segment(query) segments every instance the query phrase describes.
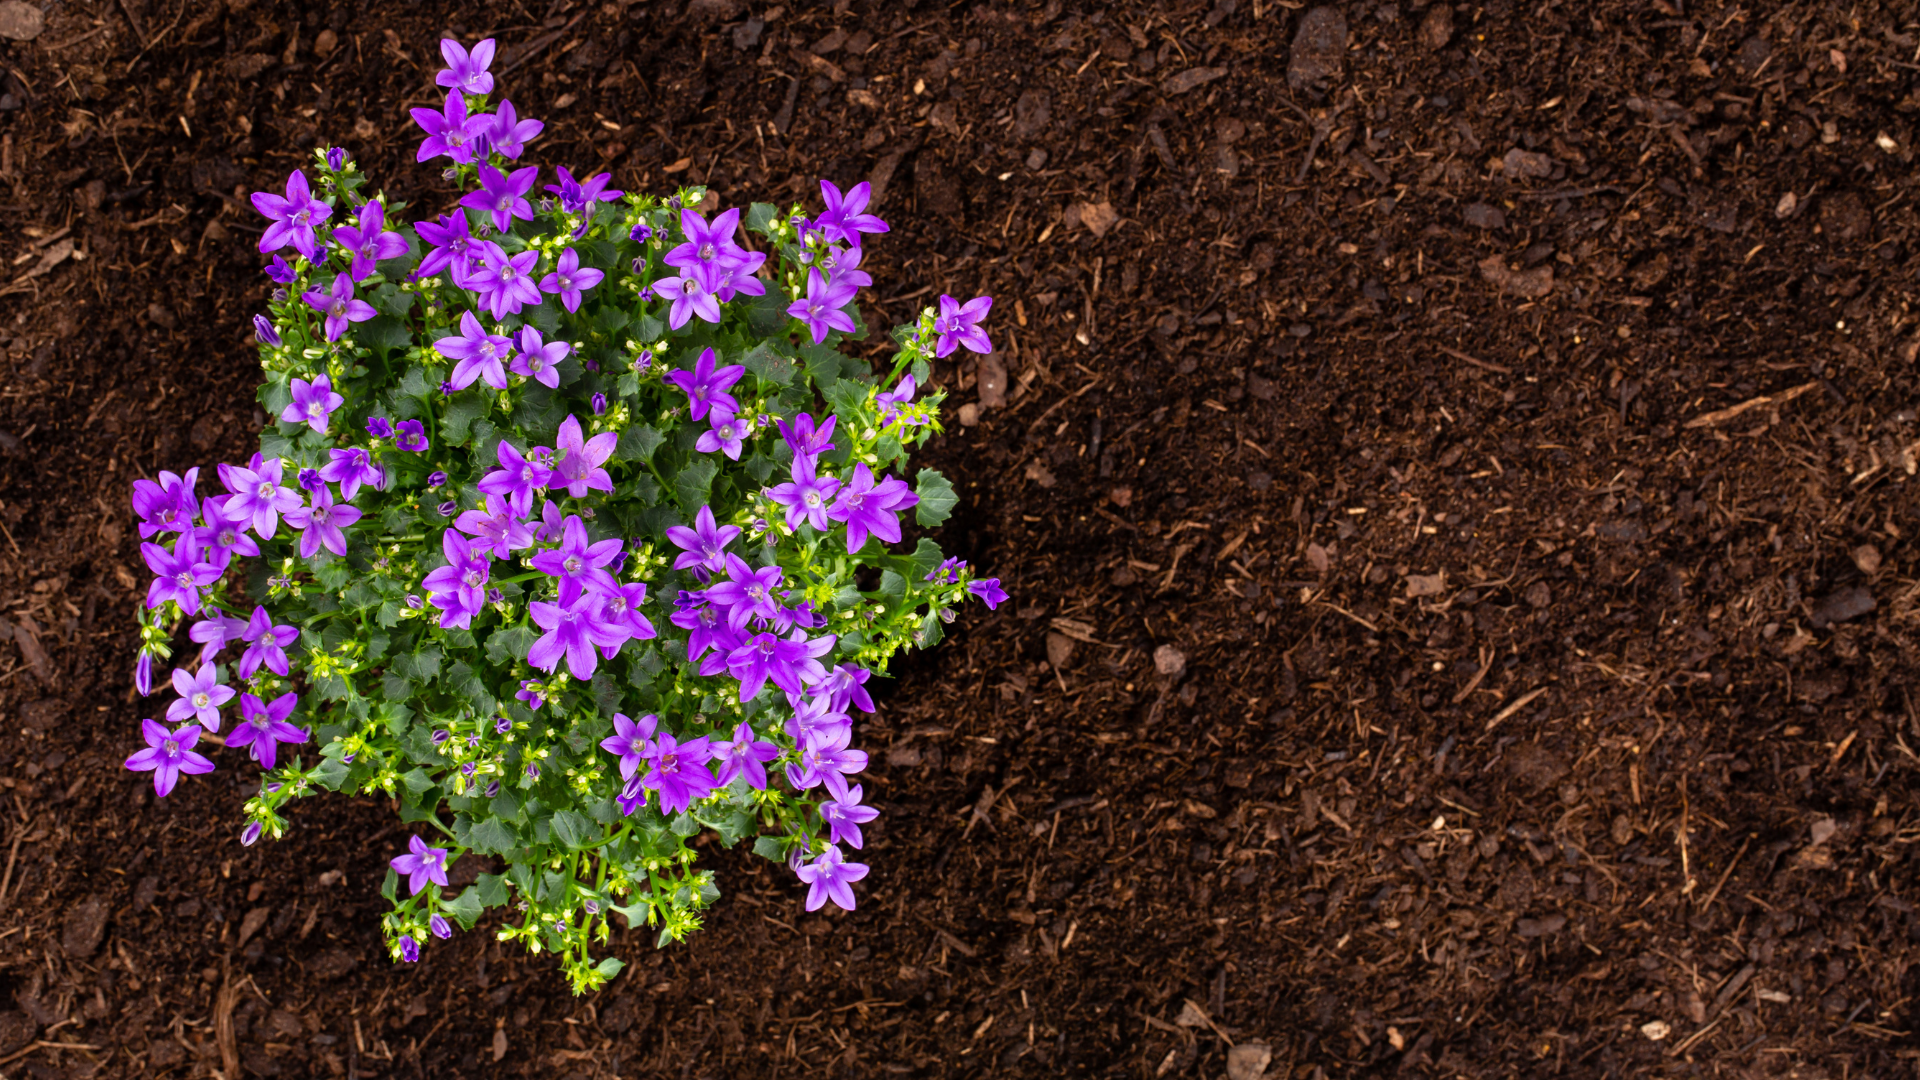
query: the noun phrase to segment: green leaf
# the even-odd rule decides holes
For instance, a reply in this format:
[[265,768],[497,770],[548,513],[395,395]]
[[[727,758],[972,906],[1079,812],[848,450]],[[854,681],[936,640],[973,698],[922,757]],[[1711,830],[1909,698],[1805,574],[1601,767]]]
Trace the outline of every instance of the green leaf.
[[443,910],[457,921],[463,929],[471,929],[483,914],[485,906],[478,885],[470,885],[451,901],[443,901]]
[[598,963],[594,970],[604,979],[611,979],[619,974],[626,967],[625,963],[617,958],[609,956]]
[[915,521],[922,526],[938,526],[947,520],[958,500],[951,482],[935,469],[922,468],[916,477],[915,494],[920,498],[915,510]]
[[712,482],[718,470],[717,464],[708,456],[703,455],[697,458],[679,472],[673,480],[679,504],[689,517],[693,516],[699,508],[708,502]]
[[432,680],[439,673],[442,656],[438,647],[429,645],[415,652],[394,657],[392,669],[405,677],[423,682]]
[[698,833],[702,827],[701,823],[690,814],[684,812],[675,816],[669,823],[669,828],[672,833],[683,838],[690,837]]
[[899,598],[904,597],[906,589],[906,581],[901,575],[892,570],[884,570],[881,577],[879,592],[883,595]]
[[495,907],[506,903],[509,899],[508,878],[506,874],[498,874],[480,873],[473,888],[477,890],[480,902],[487,907]]
[[867,410],[870,387],[854,379],[844,379],[832,384],[831,388],[826,390],[824,395],[835,413],[840,417],[841,423],[857,431],[862,425],[862,416]]
[[489,818],[474,827],[470,835],[475,850],[484,854],[503,854],[516,846],[518,842],[512,830],[496,818]]
[[797,370],[793,361],[777,352],[767,342],[762,342],[749,351],[740,359],[745,367],[763,380],[783,386],[790,384]]
[[925,580],[927,574],[931,573],[944,559],[944,555],[939,546],[929,539],[923,537],[918,540],[915,551],[906,559],[910,570],[910,576],[917,580]]
[[329,790],[339,791],[347,780],[349,768],[339,757],[326,757],[307,775],[315,783]]
[[442,431],[450,444],[463,445],[469,440],[471,427],[474,421],[486,415],[490,411],[491,403],[489,397],[480,393],[469,392],[456,395],[447,405],[442,421]]
[[757,855],[775,862],[784,862],[786,857],[784,846],[780,839],[774,836],[761,836],[754,842],[753,852]]
[[[594,328],[611,338],[627,326],[629,319],[628,313],[621,308],[613,305],[608,305],[601,308],[592,321]],[[542,305],[557,307],[557,305]]]
[[746,306],[747,328],[754,337],[766,338],[778,336],[785,330],[791,318],[786,310],[785,296],[780,290],[774,289],[754,298]]
[[757,482],[764,484],[772,474],[776,466],[776,461],[762,453],[756,452],[742,462],[746,470]]
[[537,639],[537,634],[532,628],[524,625],[517,625],[494,631],[487,639],[486,654],[489,661],[495,665],[504,667],[524,658]]
[[402,775],[401,779],[408,790],[417,796],[436,787],[436,781],[425,772],[424,768],[416,768]]
[[857,361],[852,361],[830,346],[823,344],[806,344],[799,349],[809,378],[825,393],[831,390],[842,378],[857,373],[860,369]]
[[636,423],[627,427],[620,437],[614,456],[616,460],[643,462],[650,460],[654,451],[665,441],[666,435],[646,423]]
[[745,224],[747,229],[771,238],[773,234],[773,226],[780,218],[780,210],[770,203],[751,203],[745,216]]
[[554,835],[569,848],[577,849],[584,847],[598,839],[602,833],[593,821],[582,814],[571,810],[560,810],[553,815],[552,826]]
[[400,393],[410,397],[423,398],[437,391],[437,385],[428,381],[426,369],[420,366],[409,366],[402,376],[399,386]]

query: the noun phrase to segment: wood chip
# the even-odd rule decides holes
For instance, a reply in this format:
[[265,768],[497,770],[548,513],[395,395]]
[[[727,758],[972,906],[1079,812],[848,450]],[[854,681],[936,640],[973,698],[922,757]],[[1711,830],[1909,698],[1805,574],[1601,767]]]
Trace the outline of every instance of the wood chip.
[[1704,414],[1687,422],[1684,427],[1690,429],[1711,426],[1726,422],[1760,406],[1784,404],[1801,396],[1818,386],[1818,382],[1808,382],[1776,394],[1759,396],[1731,407]]

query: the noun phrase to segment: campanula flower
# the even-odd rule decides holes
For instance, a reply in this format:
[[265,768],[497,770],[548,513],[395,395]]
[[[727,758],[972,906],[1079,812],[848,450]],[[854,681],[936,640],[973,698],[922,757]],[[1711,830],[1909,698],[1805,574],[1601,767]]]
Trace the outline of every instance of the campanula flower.
[[555,465],[549,486],[555,489],[564,487],[573,498],[585,498],[590,491],[610,492],[614,490],[610,476],[604,467],[618,444],[619,435],[615,432],[606,432],[584,439],[582,428],[576,417],[570,414],[559,426],[555,449],[561,455]]
[[358,521],[362,515],[362,510],[347,504],[336,504],[330,489],[323,487],[312,494],[311,504],[288,511],[285,516],[289,525],[302,530],[299,547],[301,558],[311,558],[322,546],[335,555],[342,556],[346,555],[346,539],[342,530]]
[[808,863],[799,867],[796,872],[801,881],[810,886],[805,909],[810,912],[820,909],[830,899],[843,910],[854,910],[857,902],[850,884],[866,877],[869,869],[866,864],[846,862],[838,847],[828,846],[825,851]]
[[[881,412],[883,426],[899,420],[900,410],[910,403],[916,391],[915,380],[911,374],[906,374],[893,390],[877,393],[875,401]],[[918,422],[924,423],[926,418],[921,418]]]
[[462,313],[460,320],[460,334],[441,338],[434,342],[434,348],[443,355],[456,361],[449,380],[455,390],[468,388],[476,379],[483,379],[489,387],[505,390],[509,385],[504,361],[513,354],[513,341],[504,335],[488,333],[471,311]]
[[530,561],[533,568],[558,580],[563,593],[568,586],[602,592],[618,589],[617,583],[605,567],[615,559],[624,545],[622,540],[615,538],[590,543],[584,525],[577,515],[565,517],[559,546],[536,554]]
[[436,86],[451,88],[456,92],[478,95],[489,95],[494,87],[494,77],[488,70],[496,52],[496,39],[488,38],[476,43],[470,51],[451,38],[442,38],[440,44],[440,50],[447,67],[436,73]]
[[519,352],[510,369],[515,373],[533,379],[550,388],[559,388],[558,364],[571,352],[570,344],[561,340],[545,342],[540,331],[532,325],[523,325],[518,336]]
[[367,420],[365,426],[368,433],[375,438],[391,438],[394,433],[392,423],[388,418],[381,416],[370,416]]
[[337,341],[353,323],[360,323],[374,318],[377,313],[372,305],[354,296],[354,281],[348,273],[339,273],[336,277],[329,292],[324,293],[310,290],[303,293],[302,298],[312,309],[324,315],[324,331],[327,341]]
[[256,340],[262,344],[270,346],[277,346],[282,344],[282,340],[271,321],[262,315],[256,314],[253,319]]
[[200,502],[193,490],[197,481],[198,468],[191,468],[183,476],[164,470],[160,471],[158,482],[141,478],[134,481],[131,499],[134,511],[139,517],[138,530],[143,539],[162,532],[186,532],[192,529],[200,510]]
[[523,518],[531,513],[533,493],[547,489],[553,470],[536,455],[530,457],[524,456],[508,441],[503,439],[496,448],[496,457],[501,467],[486,474],[476,486],[482,492],[506,497],[513,512]]
[[564,307],[570,312],[576,312],[582,300],[583,291],[598,285],[604,278],[603,272],[594,268],[580,266],[578,256],[573,248],[567,247],[558,258],[555,270],[540,280],[539,287],[542,291],[558,295]]
[[415,227],[420,238],[430,249],[422,259],[416,271],[419,276],[428,277],[447,270],[453,282],[462,288],[469,288],[468,281],[478,265],[480,242],[471,235],[469,219],[463,210],[442,216],[438,221],[421,221]]
[[714,572],[724,571],[727,566],[725,547],[742,532],[740,527],[732,525],[718,526],[710,508],[704,504],[696,514],[694,528],[671,526],[666,529],[667,538],[683,550],[673,564],[675,569],[701,567]]
[[262,539],[271,539],[275,534],[280,516],[301,505],[302,497],[294,489],[281,486],[282,460],[278,458],[266,459],[256,453],[247,468],[223,463],[218,466],[218,472],[223,484],[235,496],[224,503],[223,512],[248,519],[254,532]]
[[702,271],[693,270],[680,277],[664,278],[653,282],[650,287],[660,296],[671,300],[668,321],[671,329],[680,329],[696,314],[704,321],[716,324],[720,322],[720,302],[711,283]]
[[292,400],[281,412],[279,419],[291,423],[306,423],[315,431],[327,433],[330,414],[345,404],[345,397],[333,390],[328,376],[321,374],[310,381],[296,377],[292,380],[291,389]]
[[963,305],[952,297],[944,294],[939,298],[939,313],[933,326],[937,335],[936,357],[943,358],[952,353],[956,347],[963,346],[973,352],[984,354],[992,352],[992,342],[978,325],[990,311],[993,301],[989,296],[977,297]]
[[489,214],[494,228],[505,233],[515,219],[532,221],[532,203],[525,197],[537,181],[538,167],[529,167],[515,170],[509,175],[489,165],[481,165],[479,171],[480,190],[469,193],[460,200],[460,205]]
[[225,740],[228,747],[246,746],[252,758],[265,769],[275,768],[278,744],[303,744],[310,738],[307,731],[287,721],[298,700],[297,694],[289,692],[267,704],[251,693],[241,694],[242,718]]
[[336,242],[353,255],[349,273],[354,282],[362,281],[374,272],[377,262],[405,255],[409,249],[405,239],[397,232],[385,230],[385,207],[379,200],[371,200],[360,207],[355,224],[336,228],[333,235]]
[[985,603],[989,610],[995,610],[999,604],[1007,599],[1008,595],[1001,587],[999,578],[991,578],[972,581],[967,587],[969,592]]
[[858,246],[860,233],[885,233],[889,231],[887,224],[875,215],[865,212],[871,197],[871,183],[863,182],[856,185],[843,195],[836,185],[823,178],[821,185],[826,210],[814,220],[813,225],[826,240]]
[[805,298],[794,302],[786,310],[788,315],[805,323],[815,344],[823,343],[831,331],[838,330],[844,333],[853,333],[856,327],[852,318],[844,308],[855,296],[857,289],[853,284],[844,280],[830,282],[816,267],[808,270],[808,284]]
[[415,419],[399,421],[395,437],[395,448],[405,452],[425,452],[430,446],[422,421]]
[[715,741],[712,745],[713,758],[721,763],[716,779],[716,786],[725,787],[737,777],[744,776],[755,789],[765,790],[767,783],[766,764],[777,759],[780,754],[779,748],[773,743],[758,739],[749,723],[743,720],[738,724],[729,740]]
[[190,673],[180,667],[173,670],[170,683],[180,697],[169,705],[166,715],[169,722],[178,722],[190,719],[210,730],[218,732],[221,720],[219,708],[235,696],[234,689],[217,683],[215,666],[204,662],[197,672]]
[[443,628],[468,628],[472,617],[483,609],[485,602],[484,592],[490,573],[488,545],[474,543],[455,529],[446,529],[442,537],[442,548],[448,564],[434,570],[425,577],[421,585],[429,592],[428,602],[444,611],[439,625]]
[[265,606],[256,606],[243,631],[242,639],[250,643],[235,669],[241,678],[251,678],[262,665],[275,674],[285,677],[289,674],[289,663],[285,649],[299,638],[298,626],[288,624],[274,625]]
[[190,723],[173,732],[150,718],[141,721],[143,735],[149,746],[126,759],[125,766],[128,770],[153,772],[156,796],[165,797],[174,789],[181,774],[197,775],[213,771],[214,765],[209,759],[191,749],[198,741],[202,729]]
[[500,496],[489,494],[482,509],[466,510],[455,519],[455,529],[487,543],[475,546],[475,550],[488,550],[493,558],[510,559],[512,551],[531,547],[533,543],[532,531],[520,518],[512,513],[508,500]]
[[535,601],[528,605],[529,614],[537,625],[548,632],[534,643],[526,659],[532,667],[547,671],[555,670],[564,655],[573,678],[584,681],[592,678],[599,662],[596,647],[618,646],[629,638],[626,629],[608,626],[601,618],[602,599],[596,594],[584,591],[572,581],[561,581],[558,602]]
[[269,265],[264,268],[264,272],[272,281],[282,285],[292,284],[297,278],[297,274],[281,255],[275,254]]
[[467,287],[474,291],[496,321],[517,313],[525,306],[539,305],[543,299],[532,275],[539,259],[539,251],[531,249],[510,257],[497,243],[482,242],[479,266],[469,277]]
[[817,475],[815,456],[797,453],[790,467],[791,482],[776,485],[768,490],[768,496],[773,502],[786,508],[785,518],[788,529],[797,529],[802,521],[808,522],[818,532],[825,533],[832,527],[827,508],[842,484],[837,478]]
[[[646,599],[646,584],[637,582],[620,586],[618,589],[603,591],[602,621],[610,628],[625,629],[629,637],[636,640],[655,639],[657,632],[651,621],[640,610]],[[603,647],[603,658],[610,659],[617,654],[617,647]],[[614,563],[615,573],[626,555],[623,551]]]
[[775,591],[783,582],[783,570],[777,565],[755,569],[738,556],[729,554],[725,558],[725,572],[727,576],[707,589],[707,597],[710,602],[727,610],[727,623],[734,629],[744,628],[750,618],[771,619],[777,614],[779,605]]
[[847,525],[848,554],[856,552],[864,545],[869,533],[887,543],[897,543],[902,539],[896,513],[915,506],[920,500],[901,479],[890,475],[876,483],[866,463],[857,463],[851,479],[842,486],[828,516]]
[[372,457],[371,453],[367,448],[353,447],[349,448],[333,448],[328,451],[331,460],[318,471],[323,480],[339,484],[343,501],[353,501],[362,485],[383,491],[386,485],[386,472]]
[[649,770],[641,779],[641,784],[659,793],[661,813],[672,815],[681,813],[695,800],[706,798],[715,786],[714,776],[706,765],[712,756],[711,739],[705,735],[679,742],[670,733],[660,732],[651,744],[647,758]]
[[732,365],[716,369],[716,356],[711,347],[703,350],[692,371],[674,371],[665,376],[665,380],[680,388],[689,396],[689,418],[696,421],[706,418],[709,409],[719,407],[731,414],[740,413],[740,403],[726,391],[744,375],[746,368],[742,365]]
[[730,460],[739,461],[743,447],[743,438],[749,428],[748,422],[736,417],[722,409],[714,408],[709,415],[710,427],[708,431],[701,433],[696,442],[696,449],[703,453],[723,452]]
[[143,559],[155,576],[147,595],[147,608],[153,609],[170,600],[178,604],[184,614],[191,616],[199,612],[201,604],[200,590],[218,580],[222,572],[216,567],[200,559],[198,543],[190,536],[181,536],[171,550],[150,542],[140,545]]
[[459,90],[450,90],[441,111],[424,108],[412,108],[409,114],[427,136],[418,147],[417,160],[423,162],[442,156],[448,157],[457,164],[468,164],[474,160],[472,142],[475,136],[483,133],[486,125],[490,124],[490,117],[470,117],[464,97]]
[[520,120],[511,101],[503,100],[493,116],[490,128],[487,132],[491,149],[510,159],[517,160],[523,155],[525,143],[539,136],[544,129],[544,122],[534,119]]
[[834,844],[845,843],[856,850],[864,847],[860,826],[877,818],[880,811],[861,804],[863,793],[861,785],[851,785],[844,794],[821,803],[817,809],[830,830],[829,841]]
[[313,196],[303,171],[295,170],[288,178],[284,197],[267,192],[254,192],[251,199],[255,209],[273,223],[266,229],[259,244],[259,250],[264,253],[276,252],[290,244],[310,261],[317,262],[318,242],[313,228],[331,215],[332,208]]
[[803,686],[824,677],[825,671],[817,658],[831,651],[836,640],[834,634],[808,640],[802,630],[796,630],[788,638],[780,638],[770,633],[757,634],[731,650],[726,658],[726,670],[740,682],[740,702],[749,701],[770,679],[782,690],[796,694],[802,691]]
[[[611,174],[605,172],[595,175],[584,181],[577,181],[565,166],[556,169],[560,183],[556,185],[546,185],[545,189],[559,197],[560,208],[565,212],[575,214],[590,214],[596,202],[613,202],[626,193],[618,190],[606,190],[612,178]],[[637,243],[645,240],[644,236],[633,236]]]
[[390,867],[398,874],[407,878],[411,894],[417,894],[430,883],[444,887],[448,885],[446,870],[448,850],[430,847],[417,836],[409,836],[409,853],[390,860]]
[[203,665],[211,662],[228,642],[240,639],[246,627],[246,622],[211,610],[208,618],[193,623],[189,632],[189,639],[202,645],[198,659]]

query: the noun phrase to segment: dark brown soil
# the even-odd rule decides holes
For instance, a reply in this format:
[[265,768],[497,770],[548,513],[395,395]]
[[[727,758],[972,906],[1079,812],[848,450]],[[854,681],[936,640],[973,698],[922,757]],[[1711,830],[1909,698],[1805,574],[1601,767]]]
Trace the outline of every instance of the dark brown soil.
[[[1230,1044],[1266,1043],[1266,1076],[1912,1076],[1916,1068],[1917,661],[1915,200],[1920,28],[1907,4],[1428,3],[849,3],[769,9],[736,1],[367,5],[226,0],[52,0],[39,38],[0,45],[7,307],[0,312],[0,807],[0,1069],[13,1076],[1223,1076]],[[134,739],[130,613],[144,582],[125,498],[132,477],[244,455],[255,430],[248,318],[264,294],[247,191],[276,184],[319,143],[347,144],[391,192],[433,208],[445,187],[413,158],[405,108],[429,98],[434,40],[496,34],[512,98],[549,125],[536,160],[612,167],[624,186],[705,180],[730,203],[812,196],[815,178],[873,180],[895,231],[869,249],[889,322],[938,292],[995,294],[996,360],[936,371],[970,413],[931,453],[968,496],[942,543],[1001,573],[1016,600],[909,665],[866,732],[883,807],[858,914],[807,917],[790,877],[738,850],[714,855],[727,896],[693,943],[657,953],[637,934],[616,944],[632,967],[599,998],[571,999],[551,967],[472,932],[402,969],[377,958],[377,881],[398,821],[374,803],[309,802],[287,842],[244,850],[233,839],[248,770],[226,769],[158,804],[118,763]]]

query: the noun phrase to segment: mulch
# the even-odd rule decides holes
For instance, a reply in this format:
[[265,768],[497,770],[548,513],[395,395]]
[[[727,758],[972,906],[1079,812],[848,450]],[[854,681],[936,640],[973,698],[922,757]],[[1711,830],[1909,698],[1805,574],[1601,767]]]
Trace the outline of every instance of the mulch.
[[[1901,1076],[1916,1069],[1916,630],[1916,270],[1913,152],[1920,107],[1920,28],[1901,4],[1241,2],[762,5],[725,0],[382,5],[256,0],[50,0],[37,37],[0,42],[0,647],[0,1065],[19,1076],[1235,1076]],[[859,912],[806,915],[791,876],[741,850],[710,852],[725,895],[694,941],[657,952],[639,932],[613,944],[630,968],[598,997],[570,998],[552,965],[472,931],[395,968],[377,950],[380,863],[403,837],[388,807],[368,799],[307,802],[285,842],[242,849],[234,837],[250,771],[228,767],[160,801],[120,766],[143,710],[128,687],[142,569],[126,497],[131,479],[245,455],[258,425],[249,319],[265,295],[248,192],[275,187],[320,144],[346,144],[385,188],[425,212],[449,201],[435,170],[413,162],[406,108],[428,102],[438,36],[497,36],[509,95],[548,126],[533,159],[615,172],[622,187],[710,183],[728,204],[817,198],[816,178],[873,182],[893,232],[870,246],[870,321],[907,319],[936,293],[995,295],[995,356],[935,366],[956,410],[924,461],[957,478],[965,501],[937,539],[1004,578],[1012,603],[964,615],[938,650],[908,658],[862,732],[880,805]]]

